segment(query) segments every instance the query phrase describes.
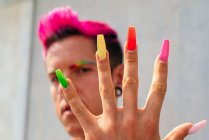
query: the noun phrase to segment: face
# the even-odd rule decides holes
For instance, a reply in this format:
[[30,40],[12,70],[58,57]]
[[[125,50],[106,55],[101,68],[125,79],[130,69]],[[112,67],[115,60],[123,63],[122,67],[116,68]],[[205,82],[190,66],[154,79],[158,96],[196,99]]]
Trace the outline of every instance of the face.
[[82,36],[71,36],[60,41],[53,43],[48,50],[45,63],[46,63],[46,69],[51,83],[50,86],[51,94],[56,111],[58,117],[65,127],[68,133],[72,136],[80,136],[83,132],[81,127],[78,121],[72,112],[70,107],[67,103],[63,97],[61,93],[62,93],[61,88],[54,72],[57,68],[61,69],[67,78],[70,78],[74,85],[80,98],[85,105],[93,114],[98,115],[102,113],[102,109],[98,86],[98,78],[97,69],[95,63],[96,62],[95,58],[95,54],[96,50],[95,45],[92,39]]

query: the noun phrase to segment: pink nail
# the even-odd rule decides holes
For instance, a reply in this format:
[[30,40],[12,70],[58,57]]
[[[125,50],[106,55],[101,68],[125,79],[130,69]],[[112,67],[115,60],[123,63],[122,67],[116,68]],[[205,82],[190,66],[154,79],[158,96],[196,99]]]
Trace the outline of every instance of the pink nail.
[[164,61],[165,62],[169,61],[168,60],[169,54],[169,40],[165,40],[167,39],[163,40],[163,41],[160,54],[160,60]]
[[191,134],[195,133],[201,129],[204,128],[207,122],[207,120],[203,120],[201,121],[198,123],[197,123],[190,128],[188,134],[191,135]]

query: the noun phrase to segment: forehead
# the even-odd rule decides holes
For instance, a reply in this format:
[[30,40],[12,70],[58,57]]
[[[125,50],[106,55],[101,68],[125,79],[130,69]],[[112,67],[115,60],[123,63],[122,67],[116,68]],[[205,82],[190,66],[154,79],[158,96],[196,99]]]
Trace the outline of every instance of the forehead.
[[61,68],[61,66],[66,65],[72,64],[80,60],[95,60],[95,57],[96,47],[94,42],[93,39],[78,35],[79,36],[74,36],[68,37],[60,41],[58,41],[52,44],[48,50],[47,53],[46,60],[46,64],[47,70],[54,68],[54,67]]
[[47,57],[53,57],[54,55],[65,54],[67,50],[67,53],[78,51],[83,51],[91,53],[95,53],[96,47],[94,42],[93,39],[84,36],[78,35],[74,36],[71,36],[56,42],[52,44],[49,48],[47,52]]

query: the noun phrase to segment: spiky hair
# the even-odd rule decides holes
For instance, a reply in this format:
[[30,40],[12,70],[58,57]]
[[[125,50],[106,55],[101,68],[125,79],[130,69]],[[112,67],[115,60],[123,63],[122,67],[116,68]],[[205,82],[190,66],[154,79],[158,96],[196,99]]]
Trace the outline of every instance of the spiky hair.
[[48,47],[50,46],[52,42],[48,43],[51,38],[57,38],[53,36],[55,36],[62,30],[72,29],[77,31],[81,34],[85,36],[91,37],[95,37],[99,34],[102,34],[115,37],[117,40],[117,33],[111,28],[106,24],[101,22],[95,21],[89,21],[91,20],[86,21],[82,21],[78,19],[77,13],[72,10],[71,7],[67,6],[63,7],[60,7],[55,9],[51,11],[47,14],[41,17],[39,21],[38,28],[38,35],[40,40],[42,44],[43,57],[45,57],[47,52]]

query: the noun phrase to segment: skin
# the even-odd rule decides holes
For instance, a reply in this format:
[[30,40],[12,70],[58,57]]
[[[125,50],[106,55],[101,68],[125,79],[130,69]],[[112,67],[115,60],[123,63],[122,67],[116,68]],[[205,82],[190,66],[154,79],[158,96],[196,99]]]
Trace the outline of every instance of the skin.
[[[158,57],[156,58],[152,83],[145,106],[142,108],[137,108],[138,84],[139,83],[138,76],[138,61],[137,50],[133,51],[129,51],[124,46],[124,74],[122,64],[115,68],[112,73],[110,72],[108,52],[106,59],[100,60],[98,56],[95,57],[95,45],[91,39],[83,36],[71,36],[60,41],[53,43],[50,47],[47,54],[45,64],[46,62],[46,68],[49,78],[51,81],[51,94],[54,104],[57,116],[64,126],[69,135],[73,136],[73,140],[79,140],[83,139],[90,140],[138,140],[160,140],[159,127],[159,123],[160,113],[164,97],[166,92],[168,64],[165,62],[160,61]],[[189,129],[192,125],[190,122],[179,126],[169,133],[164,139],[169,140],[181,140],[187,136]],[[69,86],[65,90],[60,86],[56,78],[54,71],[59,68],[61,69],[68,79]],[[94,65],[87,65],[76,71],[69,69],[69,66],[80,60],[97,61],[97,67]],[[114,86],[122,86],[123,92],[123,108],[117,108]],[[62,108],[67,106],[72,109],[63,112]],[[88,69],[87,71],[83,69]]]
[[[61,41],[53,43],[50,47],[47,54],[45,63],[49,79],[51,81],[50,88],[51,94],[56,111],[57,116],[62,123],[69,134],[74,137],[79,137],[83,134],[83,130],[80,125],[80,124],[74,114],[67,112],[69,111],[63,112],[62,110],[65,106],[69,106],[64,98],[61,93],[62,92],[54,72],[56,69],[60,68],[66,76],[66,77],[70,78],[74,85],[77,91],[80,98],[85,105],[94,115],[98,115],[102,113],[102,109],[101,100],[98,87],[98,74],[97,70],[96,65],[87,65],[83,66],[78,70],[73,70],[69,68],[72,65],[81,60],[86,60],[96,62],[95,55],[96,50],[95,45],[93,41],[89,38],[82,36],[72,36]],[[117,78],[121,78],[121,71],[122,67],[118,66],[113,73],[114,80],[117,86],[121,86],[117,83],[120,83]]]

